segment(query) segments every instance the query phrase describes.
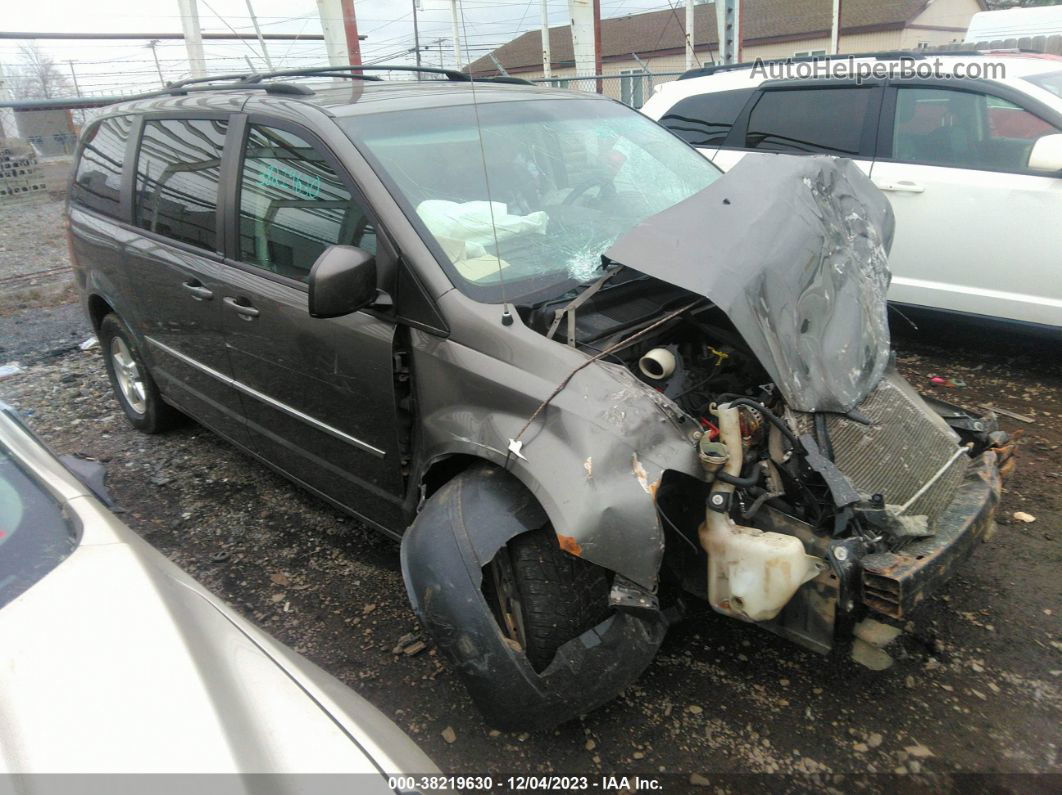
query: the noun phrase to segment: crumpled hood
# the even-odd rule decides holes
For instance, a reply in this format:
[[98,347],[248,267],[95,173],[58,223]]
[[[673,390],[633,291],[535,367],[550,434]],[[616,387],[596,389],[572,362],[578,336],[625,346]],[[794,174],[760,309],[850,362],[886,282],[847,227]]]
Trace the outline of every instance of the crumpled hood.
[[895,222],[888,200],[850,160],[816,156],[800,157],[747,157],[705,190],[642,222],[605,251],[606,258],[710,299],[725,312],[778,386],[788,405],[795,410],[846,412],[856,406],[881,379],[890,358],[890,340],[886,314],[886,295],[890,279],[887,260]]

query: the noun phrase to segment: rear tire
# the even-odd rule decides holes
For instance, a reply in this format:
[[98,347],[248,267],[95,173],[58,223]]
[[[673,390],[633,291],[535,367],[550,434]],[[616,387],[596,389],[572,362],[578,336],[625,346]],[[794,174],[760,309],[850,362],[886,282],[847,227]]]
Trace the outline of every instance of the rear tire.
[[151,434],[162,432],[176,426],[184,420],[184,416],[174,408],[163,401],[156,384],[144,362],[130,332],[114,313],[105,316],[101,322],[98,337],[108,377],[118,402],[130,423],[138,430]]
[[485,592],[505,635],[523,649],[533,668],[539,673],[548,666],[561,646],[604,620],[609,614],[609,579],[605,570],[560,549],[553,528],[548,527],[518,535],[499,551],[484,573]]

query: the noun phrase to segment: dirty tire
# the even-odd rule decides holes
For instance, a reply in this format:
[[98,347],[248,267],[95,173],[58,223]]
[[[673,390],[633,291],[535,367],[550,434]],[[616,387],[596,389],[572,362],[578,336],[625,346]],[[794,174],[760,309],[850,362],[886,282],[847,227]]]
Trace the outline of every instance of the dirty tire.
[[[105,316],[100,325],[98,337],[108,377],[116,398],[129,421],[137,430],[152,434],[162,432],[182,423],[185,418],[180,412],[162,400],[157,386],[143,360],[130,332],[119,318],[113,313]],[[115,338],[119,338],[135,365],[143,392],[142,401],[142,410],[138,410],[123,393],[112,352]]]
[[605,570],[559,549],[555,532],[549,527],[516,536],[499,554],[509,554],[516,587],[519,594],[526,646],[525,652],[534,669],[540,672],[548,666],[560,646],[603,621],[609,614],[608,600],[610,585]]

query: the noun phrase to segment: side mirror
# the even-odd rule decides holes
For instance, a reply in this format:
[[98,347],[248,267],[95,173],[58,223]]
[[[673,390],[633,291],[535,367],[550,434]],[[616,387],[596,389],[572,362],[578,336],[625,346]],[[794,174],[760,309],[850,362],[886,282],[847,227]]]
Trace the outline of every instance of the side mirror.
[[332,245],[321,254],[311,269],[308,282],[309,291],[308,300],[309,313],[312,317],[323,318],[338,317],[353,313],[374,303],[377,296],[377,275],[374,255],[358,247],[341,245]]
[[1062,171],[1062,134],[1054,134],[1041,137],[1035,142],[1029,155],[1028,168],[1032,170],[1056,173]]

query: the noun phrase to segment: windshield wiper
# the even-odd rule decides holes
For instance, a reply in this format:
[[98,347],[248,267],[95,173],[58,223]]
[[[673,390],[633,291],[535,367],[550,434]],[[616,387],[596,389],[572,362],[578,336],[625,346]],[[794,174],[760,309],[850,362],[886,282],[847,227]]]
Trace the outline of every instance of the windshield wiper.
[[546,335],[546,339],[553,339],[565,315],[567,315],[567,345],[575,347],[576,328],[575,330],[576,311],[604,286],[606,282],[622,270],[625,266],[621,264],[614,264],[606,270],[604,274],[588,285],[572,300],[563,307],[554,310],[554,319]]

